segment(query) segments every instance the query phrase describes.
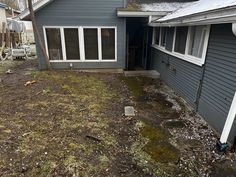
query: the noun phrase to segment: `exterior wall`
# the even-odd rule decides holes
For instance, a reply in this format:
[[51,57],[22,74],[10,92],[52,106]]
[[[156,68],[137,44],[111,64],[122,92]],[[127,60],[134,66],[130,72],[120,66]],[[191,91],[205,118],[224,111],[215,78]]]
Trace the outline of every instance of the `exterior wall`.
[[[201,67],[172,56],[153,48],[151,50],[151,68],[156,70],[161,73],[161,78],[180,95],[208,121],[211,126],[221,133],[231,105],[236,88],[236,38],[232,33],[230,24],[226,24],[222,25],[212,25],[205,66]],[[236,135],[236,120],[235,122],[230,137],[231,143]],[[200,95],[200,99],[198,101],[198,95]],[[204,82],[200,82],[202,78]]]
[[[232,30],[232,24],[223,24],[221,25],[212,25],[211,36],[209,41],[209,45],[208,50],[205,67],[206,67],[203,82],[200,100],[199,103],[199,113],[208,120],[210,124],[217,130],[221,132],[225,123],[236,89],[236,36],[233,35]],[[230,137],[231,141],[236,135],[236,120],[235,120],[232,131]]]
[[[94,68],[125,68],[125,44],[126,26],[125,19],[117,18],[116,13],[116,8],[123,7],[125,2],[124,0],[112,0],[114,1],[106,0],[65,0],[56,0],[43,8],[36,13],[36,17],[38,28],[44,40],[43,31],[43,26],[117,26],[117,62],[78,62],[73,64],[75,68],[87,68],[85,69]],[[69,62],[67,63],[52,63],[52,67],[60,69],[65,69],[69,68]],[[43,60],[42,56],[37,43],[38,56],[40,60],[40,68],[43,69],[45,68],[45,64]]]
[[196,107],[195,103],[199,85],[200,80],[202,71],[202,68],[198,66],[169,55],[154,48],[152,48],[151,51],[152,52],[151,57],[151,69],[154,69],[161,73],[161,79],[162,79],[170,86],[181,96],[193,107],[196,108]]

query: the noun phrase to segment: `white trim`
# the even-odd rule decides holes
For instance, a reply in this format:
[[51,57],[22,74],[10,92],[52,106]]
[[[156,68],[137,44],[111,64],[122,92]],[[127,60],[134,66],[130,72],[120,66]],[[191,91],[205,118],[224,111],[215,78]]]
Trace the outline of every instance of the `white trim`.
[[64,28],[60,28],[61,43],[62,47],[62,52],[63,60],[65,61],[67,57],[66,53],[65,40]]
[[101,61],[102,59],[102,45],[101,32],[101,28],[99,28],[101,27],[97,28],[98,42],[98,60]]
[[78,27],[79,37],[79,43],[80,57],[80,61],[84,61],[85,60],[85,56],[84,41],[84,37],[83,28],[82,27]]
[[[46,29],[49,28],[53,28],[60,29],[61,38],[62,48],[63,60],[50,60],[50,62],[117,62],[117,26],[43,26],[43,30],[45,42],[45,45],[48,56],[49,56],[48,46],[47,42]],[[79,43],[80,49],[79,47],[80,53],[80,59],[76,60],[67,60],[65,43],[64,29],[66,28],[74,28],[78,29],[79,35]],[[93,28],[97,29],[98,39],[98,52],[99,58],[95,60],[86,60],[85,57],[84,38],[84,29],[90,29]],[[109,59],[103,60],[102,57],[102,44],[101,33],[101,29],[106,29],[106,28],[115,30],[115,58],[113,59]]]
[[[171,52],[156,45],[152,45],[152,47],[161,51],[170,55],[178,58],[185,61],[195,64],[199,66],[202,66],[203,64],[203,63],[196,60],[196,58],[190,56],[182,55],[178,53]],[[198,58],[197,58],[198,60],[200,59]]]
[[47,41],[46,30],[46,28],[44,26],[43,29],[44,40],[46,51],[48,57],[49,59],[49,54]]

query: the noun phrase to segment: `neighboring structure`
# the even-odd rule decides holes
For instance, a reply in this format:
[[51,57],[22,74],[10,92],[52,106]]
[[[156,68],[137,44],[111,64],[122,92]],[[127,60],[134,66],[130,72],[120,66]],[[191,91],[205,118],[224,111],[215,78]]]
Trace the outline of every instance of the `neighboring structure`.
[[[36,18],[41,35],[44,39],[47,51],[53,67],[58,69],[75,68],[83,69],[86,68],[105,68],[134,69],[138,66],[144,69],[155,69],[161,73],[161,78],[174,89],[179,94],[219,132],[223,129],[225,120],[236,89],[236,38],[234,34],[236,31],[236,0],[201,0],[196,2],[184,0],[171,0],[167,1],[161,0],[139,0],[126,2],[126,0],[101,1],[91,0],[41,0],[33,6],[36,13]],[[38,51],[41,70],[46,67],[40,51]],[[29,13],[27,10],[21,14],[20,18],[29,20]],[[231,141],[236,134],[236,124],[234,124],[230,137]]]
[[2,32],[3,23],[7,24],[6,23],[6,10],[5,12],[6,5],[2,3],[0,3],[0,31]]

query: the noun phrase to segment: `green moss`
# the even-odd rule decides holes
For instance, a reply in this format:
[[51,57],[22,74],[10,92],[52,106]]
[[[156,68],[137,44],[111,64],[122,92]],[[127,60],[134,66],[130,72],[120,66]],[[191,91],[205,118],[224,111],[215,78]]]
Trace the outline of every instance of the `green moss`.
[[138,97],[143,95],[142,82],[142,80],[137,77],[125,77],[122,76],[118,78],[125,83],[132,94],[133,96]]
[[176,148],[166,141],[162,142],[156,142],[152,141],[145,145],[145,146],[143,150],[151,156],[156,162],[165,163],[177,163],[179,158],[179,152]]
[[170,137],[170,135],[166,130],[161,127],[157,127],[157,128],[152,126],[148,124],[144,124],[144,126],[141,130],[141,135],[145,137],[146,138],[147,138],[152,141],[164,141]]
[[151,156],[151,158],[158,162],[164,163],[165,162],[175,162],[178,160],[180,152],[168,142],[169,137],[170,139],[170,134],[166,130],[161,127],[154,127],[150,125],[146,124],[144,124],[144,126],[141,130],[141,135],[146,138],[148,139],[148,143],[143,147],[143,150]]

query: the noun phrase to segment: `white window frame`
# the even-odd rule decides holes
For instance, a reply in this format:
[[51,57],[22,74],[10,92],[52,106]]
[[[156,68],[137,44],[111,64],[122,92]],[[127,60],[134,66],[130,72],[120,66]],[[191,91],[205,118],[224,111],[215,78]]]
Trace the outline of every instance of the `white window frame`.
[[[176,39],[176,31],[177,27],[176,26],[174,30],[173,41],[172,50],[170,51],[166,50],[165,47],[161,46],[160,42],[159,41],[159,45],[155,44],[155,37],[153,37],[152,47],[157,49],[168,54],[173,56],[191,63],[195,64],[199,66],[201,66],[205,64],[206,57],[208,44],[209,40],[210,32],[211,25],[205,25],[207,26],[206,31],[206,35],[204,40],[202,57],[200,58],[187,54],[190,49],[190,44],[191,30],[191,26],[188,27],[187,41],[186,42],[185,54],[182,54],[174,51]],[[156,35],[155,32],[155,30],[153,30],[153,36]],[[160,41],[161,39],[161,32],[160,35]],[[161,27],[160,27],[161,29],[163,28]]]
[[[59,29],[60,29],[61,38],[62,52],[63,59],[61,60],[51,60],[49,61],[53,63],[58,62],[101,62],[117,62],[117,26],[43,26],[44,39],[45,43],[46,50],[48,57],[49,55],[48,46],[46,33],[46,29],[54,28]],[[64,29],[68,29],[69,28],[78,29],[79,35],[79,45],[80,55],[80,59],[76,60],[67,60],[66,53],[65,40]],[[97,29],[98,35],[98,54],[99,58],[97,59],[91,60],[85,59],[84,37],[84,29],[89,29],[93,28]],[[115,58],[113,59],[102,59],[102,44],[101,33],[101,29],[115,29]]]

